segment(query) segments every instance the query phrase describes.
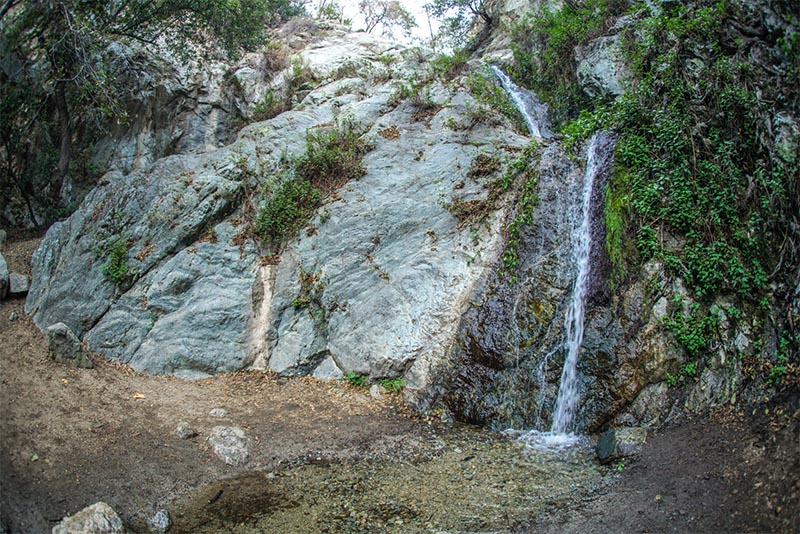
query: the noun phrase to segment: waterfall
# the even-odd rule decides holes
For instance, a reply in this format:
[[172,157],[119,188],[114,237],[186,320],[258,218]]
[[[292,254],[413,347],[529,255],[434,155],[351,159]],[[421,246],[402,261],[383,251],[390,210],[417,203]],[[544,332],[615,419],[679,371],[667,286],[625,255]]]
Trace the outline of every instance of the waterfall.
[[539,101],[535,94],[531,91],[520,88],[497,66],[491,64],[490,68],[522,116],[531,135],[542,138],[550,138],[552,134],[549,129],[549,121],[547,117],[547,107]]
[[585,305],[590,267],[591,235],[591,205],[595,180],[605,167],[604,163],[607,153],[601,151],[606,145],[598,141],[608,135],[598,131],[592,138],[589,145],[583,187],[580,224],[574,229],[571,238],[573,245],[572,257],[578,270],[565,319],[566,345],[567,355],[563,367],[551,430],[555,434],[567,433],[576,412],[578,398],[577,383],[577,367],[578,355],[584,334],[584,325]]
[[[532,446],[559,447],[573,444],[580,439],[570,432],[578,405],[578,381],[577,370],[578,356],[584,335],[584,319],[591,265],[593,209],[597,204],[595,186],[609,170],[616,139],[612,133],[598,131],[589,142],[579,210],[570,237],[572,248],[572,259],[576,274],[564,321],[566,342],[559,348],[566,351],[550,432],[531,431],[520,437]],[[547,116],[547,108],[530,92],[515,85],[505,73],[496,66],[490,66],[492,71],[523,117],[531,134],[540,137],[551,137]],[[549,354],[541,361],[538,371],[543,382]],[[518,302],[514,301],[513,316],[516,322]],[[543,400],[544,383],[539,390]]]
[[584,335],[584,323],[586,300],[590,285],[593,227],[593,219],[598,201],[597,188],[602,187],[602,179],[610,168],[616,139],[614,135],[608,132],[597,132],[590,140],[588,149],[581,196],[580,211],[570,237],[572,248],[572,260],[576,269],[576,275],[564,320],[565,334],[565,342],[562,348],[567,353],[564,362],[555,406],[552,425],[549,432],[531,431],[520,437],[532,447],[560,448],[580,442],[580,437],[570,432],[576,415],[579,400],[577,366],[579,353]]

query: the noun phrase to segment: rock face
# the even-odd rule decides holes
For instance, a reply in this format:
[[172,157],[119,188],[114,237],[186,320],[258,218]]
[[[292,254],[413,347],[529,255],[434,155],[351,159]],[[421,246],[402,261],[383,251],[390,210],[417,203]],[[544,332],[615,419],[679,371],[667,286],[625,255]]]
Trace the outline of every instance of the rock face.
[[[530,141],[505,124],[470,123],[470,113],[478,104],[461,86],[431,85],[424,115],[416,104],[394,101],[396,79],[404,80],[420,67],[413,52],[368,35],[326,30],[291,45],[299,50],[294,64],[304,65],[317,87],[294,95],[300,103],[275,118],[244,127],[233,144],[201,155],[168,156],[129,174],[109,173],[67,221],[53,225],[33,259],[33,284],[25,307],[40,327],[63,321],[94,351],[129,364],[138,370],[193,378],[255,366],[284,374],[337,378],[351,371],[377,378],[403,377],[410,399],[430,385],[432,367],[451,344],[461,314],[474,287],[503,250],[500,226],[508,211],[500,202],[483,223],[465,229],[447,207],[455,201],[480,201],[488,196],[490,182],[498,178],[513,152]],[[242,197],[260,186],[264,192],[285,161],[304,152],[307,131],[339,119],[355,122],[372,148],[364,160],[366,176],[341,188],[311,221],[312,228],[287,243],[278,265],[262,265],[257,244],[246,234],[252,215]],[[310,273],[317,279],[312,306],[295,307],[302,275]],[[496,156],[501,165],[490,177],[468,172],[480,154]],[[294,67],[274,76],[275,88],[290,83]]]
[[244,431],[238,427],[215,426],[212,430],[208,440],[215,454],[228,465],[241,466],[247,463],[249,456],[249,441]]
[[626,427],[624,428],[613,428],[608,430],[601,436],[596,448],[596,452],[599,460],[603,463],[609,463],[614,460],[638,455],[646,440],[647,434],[646,429],[634,427]]
[[[462,420],[493,425],[499,428],[545,428],[549,423],[564,357],[564,319],[576,274],[572,251],[575,228],[579,225],[584,173],[567,159],[553,143],[543,150],[538,167],[539,178],[535,192],[539,200],[528,226],[523,227],[518,251],[520,265],[514,277],[506,273],[498,273],[487,280],[474,300],[474,304],[463,317],[449,370],[442,373],[445,404]],[[607,137],[604,141],[600,175],[596,178],[591,207],[593,213],[601,212],[603,204],[603,184],[610,170],[613,138]],[[588,327],[584,345],[597,344],[591,351],[597,359],[612,359],[614,338],[602,341],[609,333],[608,327],[596,335]],[[592,229],[591,262],[595,270],[602,268],[604,229],[600,223]],[[588,300],[592,302],[607,299],[604,277],[590,275]],[[608,362],[604,366],[593,365],[590,372],[598,373],[612,365]],[[584,379],[578,388],[585,390],[588,381]],[[605,327],[611,322],[604,313]]]
[[93,363],[83,351],[81,346],[81,342],[69,328],[65,323],[57,323],[50,326],[46,329],[48,341],[50,358],[58,362],[72,367],[85,368],[94,368]]
[[103,502],[99,502],[84,509],[72,516],[66,517],[57,525],[52,530],[52,534],[126,534],[128,531],[115,511],[107,504]]
[[600,96],[607,97],[616,97],[622,95],[624,91],[624,80],[627,75],[627,69],[621,57],[619,47],[620,35],[599,37],[585,46],[577,48],[575,52],[575,57],[577,64],[577,77],[583,91],[591,98]]

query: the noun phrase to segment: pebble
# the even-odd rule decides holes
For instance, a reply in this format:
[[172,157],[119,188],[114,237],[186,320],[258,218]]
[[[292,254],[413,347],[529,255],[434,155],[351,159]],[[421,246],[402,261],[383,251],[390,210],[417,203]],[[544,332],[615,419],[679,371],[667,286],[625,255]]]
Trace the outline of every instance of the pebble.
[[156,514],[147,521],[148,525],[153,528],[157,532],[164,532],[168,531],[171,526],[171,520],[168,511],[164,509],[156,511]]
[[9,316],[9,321],[13,322],[18,320],[19,317],[17,312],[13,310]]
[[208,414],[210,417],[214,417],[218,418],[227,417],[228,415],[228,411],[223,408],[215,408],[211,410],[210,410]]
[[175,435],[180,439],[188,439],[197,436],[198,432],[186,422],[180,422],[177,426],[175,430]]

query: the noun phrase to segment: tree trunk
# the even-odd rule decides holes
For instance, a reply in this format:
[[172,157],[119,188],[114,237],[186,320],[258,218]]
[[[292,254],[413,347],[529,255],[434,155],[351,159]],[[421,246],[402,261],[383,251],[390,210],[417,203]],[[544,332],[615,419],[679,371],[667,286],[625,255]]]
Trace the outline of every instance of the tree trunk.
[[50,189],[50,193],[51,199],[56,207],[60,202],[60,195],[64,179],[68,172],[72,154],[72,129],[70,123],[69,111],[66,98],[66,82],[60,79],[55,86],[55,101],[60,130],[60,154],[58,163],[54,171],[51,176]]

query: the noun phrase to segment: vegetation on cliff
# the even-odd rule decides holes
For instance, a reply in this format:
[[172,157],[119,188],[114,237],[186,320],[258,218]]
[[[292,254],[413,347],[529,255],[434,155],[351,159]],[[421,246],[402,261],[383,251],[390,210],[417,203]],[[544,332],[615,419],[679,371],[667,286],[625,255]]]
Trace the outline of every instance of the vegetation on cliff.
[[[612,282],[620,286],[637,277],[640,265],[654,257],[664,264],[669,275],[687,283],[693,303],[664,322],[700,367],[717,343],[717,318],[712,307],[720,298],[733,299],[728,319],[756,318],[754,336],[767,340],[760,361],[745,366],[778,383],[796,363],[800,340],[797,310],[791,305],[800,282],[800,188],[797,131],[791,117],[798,115],[798,83],[800,50],[797,12],[783,1],[760,7],[733,1],[703,1],[671,5],[655,12],[642,3],[632,5],[614,0],[590,0],[578,3],[568,1],[560,11],[534,10],[515,27],[515,75],[520,82],[534,89],[549,103],[568,145],[575,146],[599,128],[612,128],[621,134],[616,153],[616,166],[606,197],[607,250],[613,265]],[[621,54],[630,73],[625,94],[615,100],[588,97],[576,78],[575,48],[609,32],[616,23]],[[673,301],[680,308],[682,296],[675,293]]]

